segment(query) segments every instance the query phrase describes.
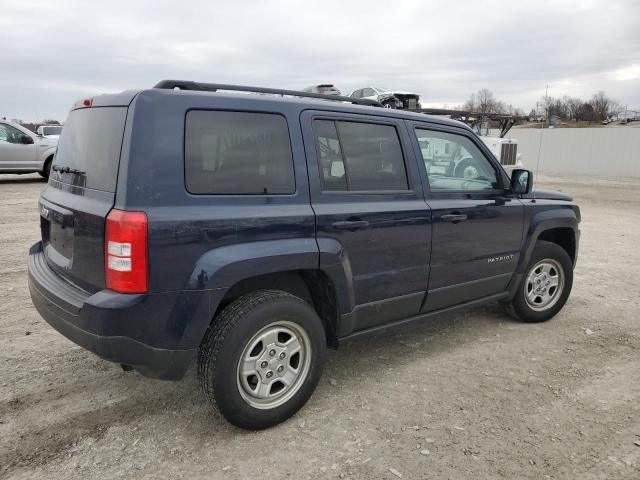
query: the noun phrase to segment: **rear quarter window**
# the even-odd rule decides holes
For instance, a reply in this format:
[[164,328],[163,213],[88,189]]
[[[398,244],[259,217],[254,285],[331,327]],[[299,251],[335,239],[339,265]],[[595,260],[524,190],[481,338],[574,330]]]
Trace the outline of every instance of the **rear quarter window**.
[[185,180],[187,190],[193,194],[249,194],[258,195],[294,193],[295,187],[293,159],[288,128],[286,119],[278,114],[243,112],[194,110],[187,113],[185,129]]

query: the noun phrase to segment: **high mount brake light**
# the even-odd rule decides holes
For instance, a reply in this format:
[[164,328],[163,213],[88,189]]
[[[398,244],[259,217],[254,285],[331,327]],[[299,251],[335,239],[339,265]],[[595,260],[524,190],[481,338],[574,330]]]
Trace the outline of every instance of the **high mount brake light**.
[[107,288],[122,293],[147,293],[148,289],[147,231],[148,222],[146,214],[143,212],[112,209],[106,219],[105,246],[105,275]]
[[82,99],[75,102],[73,106],[73,109],[83,108],[87,108],[92,106],[93,104],[93,98],[89,98],[85,99]]

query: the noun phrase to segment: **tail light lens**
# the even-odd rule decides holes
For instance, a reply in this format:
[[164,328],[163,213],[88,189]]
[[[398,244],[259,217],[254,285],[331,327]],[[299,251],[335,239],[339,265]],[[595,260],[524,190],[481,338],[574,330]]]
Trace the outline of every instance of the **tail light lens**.
[[72,109],[85,108],[91,107],[93,104],[93,98],[88,98],[86,99],[82,99],[75,102],[72,108]]
[[148,289],[147,231],[147,215],[143,212],[112,209],[106,218],[105,249],[105,272],[107,288],[122,293],[146,293]]

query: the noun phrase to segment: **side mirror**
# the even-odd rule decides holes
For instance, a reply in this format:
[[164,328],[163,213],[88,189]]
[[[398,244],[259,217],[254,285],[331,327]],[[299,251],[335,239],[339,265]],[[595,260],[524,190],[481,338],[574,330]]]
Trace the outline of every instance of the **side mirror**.
[[516,194],[529,194],[532,190],[533,176],[533,172],[523,169],[513,169],[511,177],[511,184],[510,184],[512,192]]
[[21,143],[26,144],[33,144],[34,142],[33,138],[31,136],[25,135],[21,135],[20,139]]

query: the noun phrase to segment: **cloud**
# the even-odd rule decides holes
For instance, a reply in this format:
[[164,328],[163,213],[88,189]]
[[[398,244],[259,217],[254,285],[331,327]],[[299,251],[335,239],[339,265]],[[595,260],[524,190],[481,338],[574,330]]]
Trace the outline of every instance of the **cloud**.
[[4,45],[0,81],[0,115],[33,120],[34,116],[64,118],[71,104],[79,97],[120,90],[149,87],[165,77],[299,89],[315,83],[334,83],[345,92],[370,84],[420,92],[428,105],[459,105],[478,88],[490,88],[500,100],[530,110],[549,84],[550,94],[587,97],[601,89],[621,102],[640,107],[640,89],[637,81],[640,56],[639,2],[610,0],[606,3],[570,1],[505,2],[398,1],[383,4],[365,1],[301,1],[255,2],[185,1],[180,3],[144,0],[95,2],[65,0],[33,1],[4,4],[0,24],[0,44]]
[[624,67],[612,72],[612,77],[616,80],[622,81],[633,80],[640,80],[640,64],[630,65],[631,66]]

